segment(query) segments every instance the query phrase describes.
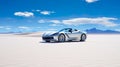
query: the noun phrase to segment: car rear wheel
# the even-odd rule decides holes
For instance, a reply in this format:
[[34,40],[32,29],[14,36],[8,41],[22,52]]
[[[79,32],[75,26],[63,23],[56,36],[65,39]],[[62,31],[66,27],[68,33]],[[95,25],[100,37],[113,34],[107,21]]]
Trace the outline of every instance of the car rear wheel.
[[65,35],[64,34],[60,34],[58,38],[58,42],[65,42]]
[[81,36],[81,40],[79,41],[85,41],[86,39],[86,34],[82,34]]

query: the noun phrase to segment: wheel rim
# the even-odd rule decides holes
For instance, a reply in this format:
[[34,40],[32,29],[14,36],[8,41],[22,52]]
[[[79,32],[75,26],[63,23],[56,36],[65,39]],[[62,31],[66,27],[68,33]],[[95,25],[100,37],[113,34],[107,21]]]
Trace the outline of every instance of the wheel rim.
[[82,35],[82,40],[84,41],[86,39],[86,35]]
[[64,42],[65,40],[65,39],[64,35],[60,35],[59,40],[60,42]]

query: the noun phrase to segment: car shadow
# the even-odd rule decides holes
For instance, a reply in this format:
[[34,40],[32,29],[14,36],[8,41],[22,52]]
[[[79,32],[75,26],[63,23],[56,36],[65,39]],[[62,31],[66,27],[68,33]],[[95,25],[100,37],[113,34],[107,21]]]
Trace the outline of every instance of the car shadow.
[[60,42],[46,42],[42,41],[39,43],[70,43],[81,42],[86,42],[84,41],[72,41]]

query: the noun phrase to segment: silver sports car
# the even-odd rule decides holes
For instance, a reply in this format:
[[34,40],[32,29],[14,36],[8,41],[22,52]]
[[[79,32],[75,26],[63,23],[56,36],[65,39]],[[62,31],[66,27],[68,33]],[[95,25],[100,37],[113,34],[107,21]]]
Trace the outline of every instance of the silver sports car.
[[82,32],[76,29],[69,28],[65,28],[57,32],[53,32],[45,33],[42,35],[42,39],[47,42],[55,41],[59,42],[72,41],[85,41],[87,37],[86,33],[84,32]]

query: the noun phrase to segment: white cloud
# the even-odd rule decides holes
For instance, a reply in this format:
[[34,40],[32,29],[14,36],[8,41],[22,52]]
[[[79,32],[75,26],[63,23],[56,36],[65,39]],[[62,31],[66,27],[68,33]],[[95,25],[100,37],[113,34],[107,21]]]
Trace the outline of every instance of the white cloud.
[[114,20],[118,20],[115,18],[104,17],[100,17],[98,18],[74,18],[66,20],[62,20],[62,23],[69,25],[74,25],[87,24],[98,24],[106,26],[116,26],[118,24],[113,23]]
[[40,13],[44,15],[49,15],[56,12],[51,11],[41,11]]
[[38,24],[39,23],[51,22],[55,24],[57,24],[62,23],[58,20],[46,20],[40,19],[42,20],[38,20]]
[[62,23],[58,20],[46,20],[40,19],[42,20],[38,20],[38,23],[54,23],[49,25],[51,26],[62,26],[60,24]]
[[47,21],[43,20],[38,20],[38,23],[45,23]]
[[59,20],[51,20],[48,22],[52,22],[56,24],[61,23]]
[[56,12],[53,11],[43,10],[36,9],[38,10],[31,10],[34,12],[38,12],[43,15],[50,15]]
[[15,12],[14,15],[17,16],[29,17],[34,16],[34,13],[30,12]]
[[76,25],[87,24],[96,24],[110,27],[112,26],[116,26],[119,24],[115,24],[115,22],[113,21],[117,20],[117,18],[103,17],[99,17],[97,18],[74,18],[63,20],[40,20],[37,22],[41,23],[50,22],[54,23],[50,26],[57,26],[58,24],[58,26],[62,24],[69,25],[75,25],[78,26]]
[[28,27],[24,26],[20,26],[17,28],[22,29],[31,29]]
[[50,20],[48,21],[54,23],[49,26],[62,26],[61,22],[62,23],[60,20]]
[[92,3],[97,1],[99,0],[84,0],[88,3]]

